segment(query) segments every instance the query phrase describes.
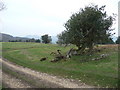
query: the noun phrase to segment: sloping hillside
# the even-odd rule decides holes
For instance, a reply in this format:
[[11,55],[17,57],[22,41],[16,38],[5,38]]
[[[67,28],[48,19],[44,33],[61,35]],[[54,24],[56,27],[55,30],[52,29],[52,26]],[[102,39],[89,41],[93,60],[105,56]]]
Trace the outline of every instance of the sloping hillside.
[[31,38],[18,37],[13,37],[13,36],[8,34],[0,33],[0,42],[3,41],[4,42],[8,42],[14,40],[14,41],[17,40],[25,41],[30,39]]

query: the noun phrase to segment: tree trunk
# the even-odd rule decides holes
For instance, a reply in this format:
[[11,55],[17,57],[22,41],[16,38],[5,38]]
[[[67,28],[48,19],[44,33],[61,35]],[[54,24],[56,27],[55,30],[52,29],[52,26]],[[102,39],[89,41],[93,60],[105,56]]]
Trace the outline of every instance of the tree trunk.
[[86,45],[82,45],[81,47],[79,46],[77,51],[81,54],[82,54],[86,47]]
[[88,54],[92,54],[93,47],[93,43],[90,43],[89,50],[88,49]]

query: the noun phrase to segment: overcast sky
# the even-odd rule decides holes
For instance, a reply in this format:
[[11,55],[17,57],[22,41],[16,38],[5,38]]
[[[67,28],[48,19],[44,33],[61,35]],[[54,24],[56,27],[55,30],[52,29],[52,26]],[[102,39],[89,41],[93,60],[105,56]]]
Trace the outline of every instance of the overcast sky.
[[[77,12],[81,8],[83,8],[91,3],[93,3],[99,5],[99,7],[103,5],[106,5],[106,10],[108,15],[112,15],[112,13],[118,14],[118,1],[120,0],[3,0],[6,6],[6,9],[0,12],[0,26],[1,32],[13,35],[14,36],[18,36],[35,35],[39,35],[48,34],[54,36],[65,30],[64,26],[63,26],[65,22],[69,19],[72,14],[73,13]],[[118,18],[117,16],[116,24],[113,25],[113,28],[115,28],[116,36],[118,35]]]

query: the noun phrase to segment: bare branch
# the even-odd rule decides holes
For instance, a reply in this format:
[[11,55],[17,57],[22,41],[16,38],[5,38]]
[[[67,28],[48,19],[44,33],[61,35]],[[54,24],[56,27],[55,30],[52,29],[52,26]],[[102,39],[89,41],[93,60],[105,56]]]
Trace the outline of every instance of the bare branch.
[[4,8],[5,10],[5,5],[1,0],[0,3],[0,10],[1,12]]

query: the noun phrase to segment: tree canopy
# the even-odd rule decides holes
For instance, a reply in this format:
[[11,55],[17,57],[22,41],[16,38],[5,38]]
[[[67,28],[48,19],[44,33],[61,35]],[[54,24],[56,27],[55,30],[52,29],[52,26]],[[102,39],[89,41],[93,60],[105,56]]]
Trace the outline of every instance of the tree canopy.
[[46,34],[42,36],[41,35],[42,43],[45,43],[46,44],[51,42],[52,41],[51,36],[48,36],[48,34]]
[[58,39],[57,44],[61,44],[59,45],[64,44],[69,44],[70,43],[70,39],[69,36],[66,35],[68,35],[66,31],[61,32],[63,33],[57,35]]
[[120,37],[119,35],[116,41],[116,44],[120,44]]
[[112,31],[111,27],[113,23],[114,19],[112,16],[108,16],[106,13],[105,8],[105,6],[101,6],[99,9],[98,5],[88,5],[90,6],[86,6],[84,9],[80,9],[80,11],[76,13],[72,14],[72,15],[69,20],[65,23],[64,27],[67,29],[62,32],[62,33],[58,35],[58,42],[69,43],[76,45],[79,48],[77,49],[82,51],[87,47],[88,47],[90,51],[91,51],[94,45],[99,42],[104,40],[106,38],[110,38],[111,34],[110,31]]
[[42,42],[40,41],[42,40],[38,39],[36,40],[35,41],[35,42],[40,43]]

